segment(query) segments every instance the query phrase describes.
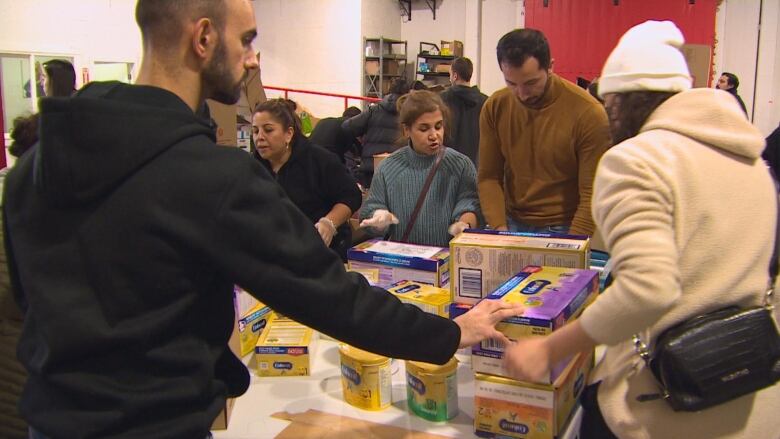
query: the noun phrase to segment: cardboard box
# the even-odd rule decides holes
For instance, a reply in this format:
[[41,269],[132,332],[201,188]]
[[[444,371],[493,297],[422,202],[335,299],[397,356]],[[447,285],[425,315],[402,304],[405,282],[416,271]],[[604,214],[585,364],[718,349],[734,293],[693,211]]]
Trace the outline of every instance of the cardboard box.
[[571,416],[563,432],[557,437],[560,439],[581,439],[580,431],[584,414],[581,404],[577,404],[574,410],[574,412]]
[[463,43],[457,40],[451,41],[447,41],[441,40],[441,46],[440,44],[441,51],[441,55],[449,56],[462,57],[463,55]]
[[575,268],[588,268],[590,260],[589,238],[585,236],[544,233],[520,233],[470,229],[450,240],[450,250],[453,302],[462,303],[475,303],[493,291],[513,275],[529,265]]
[[482,438],[554,439],[563,433],[566,422],[570,417],[586,384],[593,365],[593,353],[579,354],[554,384],[532,384],[479,373],[475,374],[474,425],[476,434]]
[[365,73],[369,75],[378,75],[379,73],[379,61],[377,60],[369,60],[365,61]]
[[222,430],[227,429],[232,412],[233,407],[235,402],[235,398],[226,398],[225,406],[222,410],[214,420],[210,429],[213,430]]
[[[486,298],[491,299],[523,303],[526,307],[522,316],[508,318],[495,327],[513,341],[522,337],[546,335],[559,328],[579,316],[582,312],[598,295],[598,272],[592,270],[570,269],[554,267],[527,267]],[[504,376],[508,374],[502,363],[504,347],[501,343],[493,340],[486,340],[472,348],[472,367],[475,372]],[[571,359],[566,359],[553,367],[549,375],[545,378],[544,383],[553,383],[565,369]]]
[[238,319],[239,356],[245,356],[253,351],[259,337],[263,330],[267,325],[273,314],[271,309],[260,302],[256,307],[251,310],[247,315]]
[[235,105],[226,105],[209,99],[207,102],[211,117],[217,123],[216,136],[216,143],[219,145],[236,147],[238,143],[237,130],[237,109]]
[[709,45],[695,44],[684,44],[681,49],[688,66],[690,73],[693,78],[693,87],[708,87],[709,82],[711,75],[711,48]]
[[426,284],[412,281],[402,280],[389,287],[388,291],[398,297],[402,302],[411,304],[416,306],[427,313],[438,315],[442,317],[449,318],[451,301],[451,294],[449,288],[440,288]]
[[435,72],[440,73],[450,73],[451,68],[451,64],[445,64],[441,63],[443,64],[437,64],[435,67]]
[[385,288],[401,280],[410,280],[429,284],[439,287],[447,286],[449,281],[449,250],[445,248],[384,241],[380,238],[376,238],[357,245],[348,250],[348,259],[349,269],[359,269],[374,268],[379,269],[379,281],[378,286]]
[[311,369],[312,350],[314,346],[315,333],[312,329],[285,317],[276,316],[269,323],[258,340],[254,349],[258,375],[263,377],[278,376],[309,376]]

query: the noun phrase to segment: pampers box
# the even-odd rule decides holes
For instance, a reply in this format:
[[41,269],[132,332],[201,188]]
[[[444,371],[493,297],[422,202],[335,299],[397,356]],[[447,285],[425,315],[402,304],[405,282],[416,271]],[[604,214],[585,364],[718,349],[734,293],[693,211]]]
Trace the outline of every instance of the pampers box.
[[440,288],[430,285],[418,282],[404,280],[396,283],[386,289],[397,297],[403,302],[411,304],[416,306],[427,313],[434,314],[447,318],[450,316],[451,296],[450,290],[446,288]]
[[587,382],[593,363],[593,356],[591,352],[585,354],[578,354],[554,384],[534,384],[517,381],[507,378],[477,373],[475,379],[474,424],[476,436],[487,438],[552,439],[561,436]]
[[[526,307],[521,316],[507,318],[495,327],[513,341],[522,337],[546,335],[558,329],[581,314],[585,307],[595,299],[598,293],[598,272],[594,270],[571,269],[555,267],[544,267],[528,266],[507,281],[487,297],[487,299],[521,303]],[[472,366],[475,372],[506,376],[507,372],[503,366],[502,360],[504,347],[500,342],[486,340],[472,348]],[[544,381],[547,383],[554,382],[560,373],[564,371],[569,361],[563,361],[552,368],[550,376]]]
[[447,287],[449,280],[449,250],[445,248],[401,243],[377,239],[373,239],[357,245],[348,250],[348,262],[350,270],[379,269],[379,287],[386,288],[395,283],[402,280],[409,280],[433,285],[439,287]]
[[474,304],[487,295],[524,267],[529,265],[574,268],[588,268],[590,259],[589,237],[585,236],[547,233],[526,233],[468,229],[450,241],[450,250],[453,302]]

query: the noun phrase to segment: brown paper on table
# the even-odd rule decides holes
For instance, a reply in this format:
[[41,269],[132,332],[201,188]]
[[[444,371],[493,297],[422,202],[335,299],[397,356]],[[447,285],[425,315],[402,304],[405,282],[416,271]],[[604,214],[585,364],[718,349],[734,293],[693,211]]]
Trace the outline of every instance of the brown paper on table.
[[278,439],[409,439],[441,439],[447,437],[434,434],[416,431],[411,431],[403,428],[375,423],[309,409],[305,412],[291,414],[287,412],[278,412],[271,415],[273,418],[291,421],[291,424],[274,438]]

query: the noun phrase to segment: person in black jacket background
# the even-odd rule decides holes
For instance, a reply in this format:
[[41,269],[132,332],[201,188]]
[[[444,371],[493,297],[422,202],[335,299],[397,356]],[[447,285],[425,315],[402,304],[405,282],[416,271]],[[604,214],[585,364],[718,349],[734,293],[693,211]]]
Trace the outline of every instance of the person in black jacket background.
[[374,171],[373,164],[373,155],[392,152],[400,148],[401,131],[398,121],[398,114],[396,103],[399,97],[409,92],[410,84],[403,78],[396,78],[391,84],[388,94],[377,104],[373,104],[365,111],[359,115],[345,121],[342,126],[344,130],[354,137],[363,136],[362,144],[361,163],[358,172],[358,180],[364,188],[369,188]]
[[357,107],[351,106],[344,110],[341,117],[331,117],[320,119],[309,137],[311,142],[324,148],[338,156],[341,162],[354,174],[356,171],[356,165],[359,160],[360,152],[361,148],[360,143],[356,137],[349,134],[342,128],[342,124],[347,120],[360,114],[362,112]]
[[479,118],[482,107],[487,98],[485,94],[481,93],[477,86],[469,86],[473,71],[473,65],[470,59],[463,57],[455,59],[451,65],[450,74],[451,87],[441,93],[441,97],[450,110],[451,118],[451,126],[445,137],[445,144],[469,157],[476,167],[478,163],[479,149]]
[[726,91],[735,97],[741,108],[747,117],[748,114],[747,111],[746,106],[741,98],[738,93],[739,79],[735,74],[727,72],[723,72],[718,81],[715,88]]
[[347,249],[351,247],[352,233],[348,221],[353,212],[360,208],[362,197],[356,182],[334,154],[311,142],[301,133],[299,118],[284,99],[272,99],[260,104],[255,108],[252,120],[253,149],[252,153],[272,174],[288,196],[314,224],[324,243],[332,249],[346,262]]
[[19,406],[33,437],[93,438],[203,438],[228,397],[242,395],[250,384],[246,366],[226,346],[234,324],[233,287],[237,284],[280,313],[346,343],[389,357],[444,364],[456,351],[488,337],[509,342],[493,325],[523,309],[500,301],[485,301],[454,321],[426,313],[373,286],[357,273],[346,273],[342,261],[326,247],[310,221],[285,194],[266,169],[240,149],[215,145],[214,125],[195,113],[208,97],[229,105],[237,102],[247,70],[258,66],[251,44],[257,34],[253,4],[248,0],[137,0],[136,17],[142,34],[143,56],[136,85],[92,82],[70,98],[45,98],[41,100],[40,142],[18,160],[5,181],[3,210],[7,256],[14,297],[25,315],[17,353],[29,376]]

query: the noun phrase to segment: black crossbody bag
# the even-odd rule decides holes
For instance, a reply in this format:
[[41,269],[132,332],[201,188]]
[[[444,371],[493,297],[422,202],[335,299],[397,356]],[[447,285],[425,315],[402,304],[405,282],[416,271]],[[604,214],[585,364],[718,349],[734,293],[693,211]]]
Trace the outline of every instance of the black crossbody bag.
[[778,271],[778,234],[780,230],[780,204],[778,210],[778,223],[773,255],[770,262],[769,275],[770,283],[764,297],[764,305],[745,309],[735,306],[731,306],[692,318],[666,330],[658,336],[652,353],[636,333],[633,337],[635,350],[646,363],[658,382],[661,393],[637,396],[638,401],[648,401],[663,398],[668,402],[674,411],[698,411],[718,405],[773,385],[780,380],[780,338],[773,314],[774,308],[772,302],[773,290]]

